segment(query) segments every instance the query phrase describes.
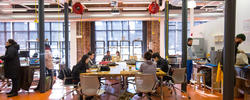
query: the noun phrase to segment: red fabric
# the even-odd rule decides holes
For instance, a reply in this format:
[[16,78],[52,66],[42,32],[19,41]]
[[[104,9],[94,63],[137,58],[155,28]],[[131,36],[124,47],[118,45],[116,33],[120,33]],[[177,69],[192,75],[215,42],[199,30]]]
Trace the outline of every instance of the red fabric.
[[112,62],[109,61],[103,61],[98,64],[105,65],[107,65]]
[[149,6],[148,10],[149,8],[149,11],[150,14],[155,14],[159,12],[159,7],[157,3],[156,2],[152,2]]
[[4,61],[0,60],[0,64],[4,63],[2,62]]
[[77,14],[83,14],[84,9],[80,2],[76,2],[73,6],[72,9],[73,7],[73,12]]

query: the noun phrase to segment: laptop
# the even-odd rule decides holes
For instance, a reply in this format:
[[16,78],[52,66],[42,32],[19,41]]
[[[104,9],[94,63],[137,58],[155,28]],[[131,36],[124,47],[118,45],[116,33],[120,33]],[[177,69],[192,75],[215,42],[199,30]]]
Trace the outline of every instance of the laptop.
[[29,66],[29,58],[27,57],[19,57],[20,62],[20,66],[23,67],[25,67]]
[[143,62],[144,61],[136,61],[136,65],[135,69],[138,70],[140,69],[141,65]]

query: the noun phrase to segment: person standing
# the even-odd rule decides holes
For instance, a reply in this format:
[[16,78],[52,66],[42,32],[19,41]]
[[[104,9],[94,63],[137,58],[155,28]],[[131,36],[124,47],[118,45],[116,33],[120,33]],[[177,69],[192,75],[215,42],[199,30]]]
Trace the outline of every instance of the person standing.
[[187,47],[187,83],[190,83],[191,77],[193,70],[193,60],[197,59],[195,55],[194,50],[192,46],[193,39],[192,38],[188,38]]
[[53,71],[54,67],[53,62],[52,51],[50,45],[46,44],[45,45],[45,62],[46,68],[48,73],[47,76],[51,76],[51,84],[50,88],[51,90],[54,82],[53,80],[54,72]]
[[4,60],[4,69],[5,77],[9,79],[11,79],[12,83],[12,89],[8,94],[7,92],[8,97],[18,96],[16,95],[18,95],[20,79],[19,78],[20,65],[20,61],[18,55],[19,46],[13,39],[9,39],[6,43],[6,50],[5,55],[0,57],[0,59]]

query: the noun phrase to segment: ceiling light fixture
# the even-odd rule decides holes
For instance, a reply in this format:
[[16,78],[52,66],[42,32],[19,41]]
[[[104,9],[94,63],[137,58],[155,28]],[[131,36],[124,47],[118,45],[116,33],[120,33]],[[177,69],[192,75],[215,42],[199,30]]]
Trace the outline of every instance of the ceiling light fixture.
[[10,3],[6,2],[0,2],[0,5],[10,5]]
[[[37,3],[33,2],[23,2],[25,3],[21,3],[21,5],[38,5],[38,1]],[[50,3],[46,2],[45,1],[44,5],[50,5]]]
[[188,1],[188,8],[195,8],[196,6],[196,2],[194,1]]
[[152,2],[123,2],[123,4],[150,4]]
[[81,4],[87,5],[96,4],[111,4],[108,2],[81,2]]
[[113,9],[109,8],[105,8],[100,7],[96,8],[87,8],[89,12],[90,11],[109,11]]
[[3,12],[24,12],[28,10],[26,9],[17,8],[15,9],[2,9]]
[[124,7],[123,10],[131,11],[134,10],[147,10],[147,8],[145,7]]

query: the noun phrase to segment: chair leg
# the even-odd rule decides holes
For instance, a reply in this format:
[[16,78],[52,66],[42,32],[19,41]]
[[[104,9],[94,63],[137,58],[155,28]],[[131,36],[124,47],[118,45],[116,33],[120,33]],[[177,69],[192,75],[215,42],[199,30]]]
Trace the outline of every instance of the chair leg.
[[173,84],[171,85],[175,94],[175,100],[177,100],[177,96],[176,89]]

